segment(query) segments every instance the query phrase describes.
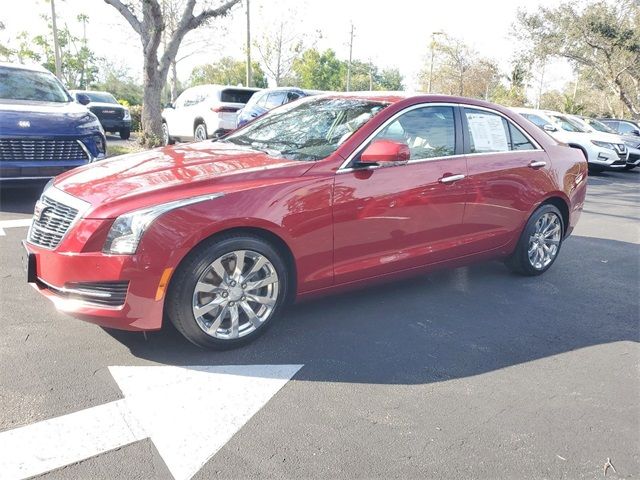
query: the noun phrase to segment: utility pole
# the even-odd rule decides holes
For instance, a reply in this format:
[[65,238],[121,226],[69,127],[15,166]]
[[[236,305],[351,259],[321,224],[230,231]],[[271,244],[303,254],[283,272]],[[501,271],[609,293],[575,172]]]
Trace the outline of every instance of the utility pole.
[[50,0],[51,5],[52,19],[52,24],[54,43],[55,66],[56,72],[55,72],[58,79],[62,80],[62,70],[60,50],[58,39],[57,25],[56,21],[55,4],[55,0]]
[[542,69],[540,79],[536,104],[536,109],[540,109],[541,99],[543,89],[544,85],[544,78],[547,60],[546,57],[543,60]]
[[346,91],[350,91],[351,85],[351,79],[352,57],[352,52],[354,33],[354,27],[352,22],[351,25],[350,35],[349,50],[349,59],[348,63],[347,74]]
[[250,0],[246,0],[246,21],[247,25],[246,34],[247,35],[246,42],[246,49],[247,53],[246,60],[246,86],[251,88],[252,82],[251,55],[251,47],[250,24]]
[[432,40],[431,41],[430,50],[431,48],[431,54],[430,69],[428,87],[428,93],[432,93],[433,70],[434,66],[435,44],[435,36],[438,35],[444,35],[444,32],[433,32],[431,36]]

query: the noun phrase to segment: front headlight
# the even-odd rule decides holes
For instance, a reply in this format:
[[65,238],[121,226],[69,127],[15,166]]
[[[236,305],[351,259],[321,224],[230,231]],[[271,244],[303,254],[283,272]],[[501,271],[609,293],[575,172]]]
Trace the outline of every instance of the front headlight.
[[599,147],[608,149],[616,151],[615,150],[614,144],[607,142],[597,141],[593,141],[592,139],[591,143]]
[[130,111],[127,109],[125,109],[124,112],[123,120],[131,120],[131,118]]
[[140,240],[147,229],[158,217],[167,212],[177,208],[220,197],[224,193],[217,193],[170,202],[152,207],[138,210],[119,216],[112,225],[103,248],[103,253],[114,254],[135,254]]

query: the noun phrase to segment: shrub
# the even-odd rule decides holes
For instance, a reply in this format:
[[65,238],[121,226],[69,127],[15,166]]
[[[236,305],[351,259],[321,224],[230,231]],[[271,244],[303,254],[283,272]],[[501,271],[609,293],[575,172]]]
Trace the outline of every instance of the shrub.
[[142,105],[131,105],[129,109],[131,117],[131,130],[136,132],[141,131],[141,121]]

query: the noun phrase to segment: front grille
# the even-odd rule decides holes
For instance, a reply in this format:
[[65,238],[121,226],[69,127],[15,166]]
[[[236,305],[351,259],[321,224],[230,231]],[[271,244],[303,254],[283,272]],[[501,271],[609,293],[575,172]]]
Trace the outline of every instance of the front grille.
[[48,289],[55,294],[60,297],[72,300],[76,300],[95,305],[111,307],[119,307],[124,305],[128,289],[129,281],[110,281],[108,282],[88,282],[68,283],[62,288],[58,288],[45,284]]
[[89,159],[86,152],[81,146],[78,140],[74,139],[44,139],[40,138],[36,139],[22,138],[0,138],[0,161],[85,161]]
[[94,106],[89,108],[91,112],[95,114],[99,119],[122,119],[124,116],[124,109],[117,107],[98,107]]
[[56,248],[66,233],[78,214],[78,210],[72,207],[63,204],[48,197],[43,195],[37,204],[34,214],[34,218],[29,233],[29,242],[50,249]]

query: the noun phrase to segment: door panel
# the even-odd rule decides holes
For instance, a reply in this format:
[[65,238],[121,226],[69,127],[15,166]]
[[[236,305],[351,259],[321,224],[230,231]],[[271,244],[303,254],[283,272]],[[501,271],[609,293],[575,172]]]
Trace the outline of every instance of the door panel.
[[465,205],[466,187],[464,179],[450,184],[440,183],[439,179],[456,174],[466,174],[466,160],[462,157],[452,157],[443,159],[427,161],[371,170],[359,170],[336,175],[334,191],[334,265],[336,283],[348,282],[385,274],[413,267],[449,259],[460,254],[459,242]]
[[502,247],[518,237],[530,210],[543,193],[550,188],[547,153],[540,149],[518,128],[510,120],[493,112],[471,108],[464,108],[462,117],[465,136],[465,151],[471,153],[467,156],[468,178],[468,202],[465,209],[464,222],[466,253],[471,254]]

